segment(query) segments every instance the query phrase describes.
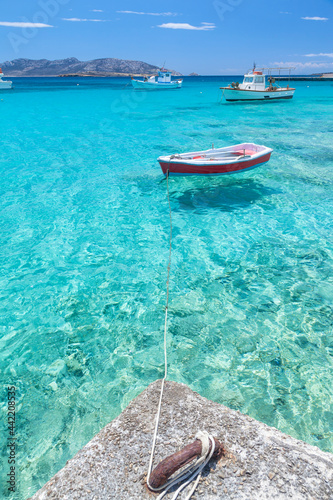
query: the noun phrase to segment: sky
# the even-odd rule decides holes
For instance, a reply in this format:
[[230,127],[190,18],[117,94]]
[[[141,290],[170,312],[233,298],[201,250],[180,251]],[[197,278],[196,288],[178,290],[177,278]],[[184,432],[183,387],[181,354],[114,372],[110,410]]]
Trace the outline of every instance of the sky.
[[82,61],[108,57],[142,61],[159,66],[164,65],[185,75],[193,72],[204,75],[242,74],[256,62],[257,66],[295,66],[294,74],[307,74],[333,71],[333,0],[284,0],[274,1],[252,0],[16,0],[0,0],[0,62],[20,58],[39,59],[60,59],[75,57]]

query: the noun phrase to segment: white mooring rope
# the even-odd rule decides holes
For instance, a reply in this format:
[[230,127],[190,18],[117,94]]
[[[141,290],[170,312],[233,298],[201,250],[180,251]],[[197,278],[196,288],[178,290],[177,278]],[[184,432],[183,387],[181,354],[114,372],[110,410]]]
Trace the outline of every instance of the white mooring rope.
[[200,431],[194,436],[202,442],[202,449],[201,456],[195,460],[195,462],[190,464],[173,478],[169,480],[163,485],[157,488],[153,488],[150,484],[150,478],[152,470],[157,436],[163,396],[164,387],[167,376],[167,319],[169,296],[169,283],[171,262],[172,240],[172,221],[171,208],[168,178],[169,180],[169,168],[166,175],[167,185],[167,193],[169,208],[170,227],[169,246],[169,255],[167,271],[166,294],[165,319],[164,330],[164,354],[165,370],[161,385],[160,396],[156,418],[151,454],[148,468],[147,485],[151,490],[156,492],[164,490],[155,500],[161,500],[167,493],[169,489],[179,482],[184,481],[175,492],[171,500],[176,500],[180,492],[190,484],[194,478],[197,478],[190,492],[187,496],[185,500],[189,500],[196,489],[201,477],[201,473],[203,469],[212,457],[215,450],[215,442],[213,437],[205,431]]

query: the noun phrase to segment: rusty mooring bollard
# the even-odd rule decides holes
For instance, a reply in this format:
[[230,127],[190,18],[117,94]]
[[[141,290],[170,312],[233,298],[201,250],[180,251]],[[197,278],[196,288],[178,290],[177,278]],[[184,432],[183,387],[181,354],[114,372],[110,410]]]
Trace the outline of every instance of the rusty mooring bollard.
[[[194,442],[186,446],[181,450],[162,460],[152,472],[149,480],[151,488],[158,488],[164,485],[172,474],[196,458],[201,455],[202,448],[202,444],[201,440],[197,439]],[[219,459],[225,452],[223,445],[218,440],[214,438],[215,444],[215,449],[212,458]],[[211,443],[210,448],[211,450]]]

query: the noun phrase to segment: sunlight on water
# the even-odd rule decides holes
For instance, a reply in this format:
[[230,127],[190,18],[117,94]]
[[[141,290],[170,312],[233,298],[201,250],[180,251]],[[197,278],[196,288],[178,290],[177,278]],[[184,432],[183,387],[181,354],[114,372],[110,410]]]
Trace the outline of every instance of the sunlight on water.
[[[1,435],[5,437],[6,385],[17,385],[18,500],[33,494],[107,423],[118,415],[148,384],[163,375],[162,347],[169,226],[166,186],[156,159],[159,155],[235,144],[246,140],[274,148],[270,163],[238,176],[170,178],[170,188],[174,230],[170,291],[169,330],[169,379],[185,383],[205,397],[234,408],[309,443],[333,453],[333,309],[332,182],[333,86],[329,83],[298,83],[293,101],[259,104],[220,104],[219,78],[186,79],[182,90],[168,93],[135,93],[123,79],[84,80],[77,88],[75,80],[17,80],[15,91],[2,93],[1,174],[1,304],[0,371],[2,384]],[[3,475],[7,473],[6,438],[2,440]]]

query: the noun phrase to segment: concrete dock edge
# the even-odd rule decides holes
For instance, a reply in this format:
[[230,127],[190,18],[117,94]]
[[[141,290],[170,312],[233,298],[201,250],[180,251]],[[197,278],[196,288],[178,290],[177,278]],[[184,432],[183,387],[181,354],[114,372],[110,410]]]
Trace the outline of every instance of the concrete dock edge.
[[[205,499],[270,500],[274,499],[313,500],[333,500],[333,455],[322,451],[238,412],[204,398],[185,385],[168,381],[165,388],[155,460],[155,466],[162,459],[180,449],[193,440],[197,430],[207,430],[224,443],[228,454],[204,472],[204,477],[192,499]],[[49,481],[33,496],[31,500],[101,500],[116,499],[123,500],[154,499],[155,495],[149,492],[145,485],[145,476],[148,466],[161,381],[156,381],[148,386],[119,416],[107,425]]]

